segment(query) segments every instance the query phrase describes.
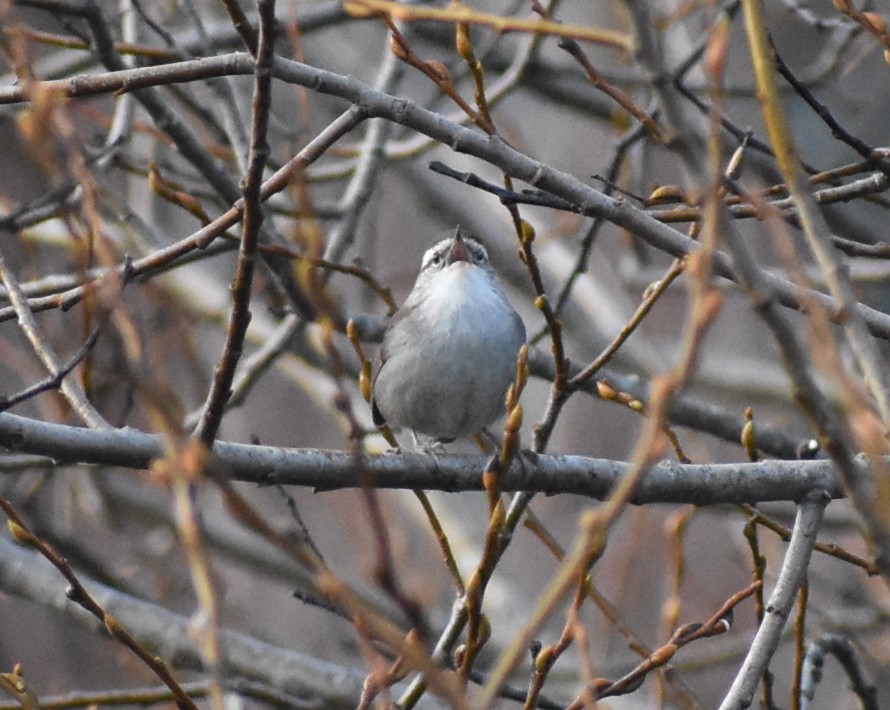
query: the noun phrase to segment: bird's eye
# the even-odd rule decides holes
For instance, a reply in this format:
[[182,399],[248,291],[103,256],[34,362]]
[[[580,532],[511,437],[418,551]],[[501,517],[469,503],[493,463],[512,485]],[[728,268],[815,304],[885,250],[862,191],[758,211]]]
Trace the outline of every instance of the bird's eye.
[[474,261],[477,265],[481,265],[485,263],[486,259],[485,255],[483,251],[479,249],[476,249],[472,251]]
[[436,252],[432,254],[432,255],[428,263],[432,266],[439,266],[442,262],[442,256],[440,252]]

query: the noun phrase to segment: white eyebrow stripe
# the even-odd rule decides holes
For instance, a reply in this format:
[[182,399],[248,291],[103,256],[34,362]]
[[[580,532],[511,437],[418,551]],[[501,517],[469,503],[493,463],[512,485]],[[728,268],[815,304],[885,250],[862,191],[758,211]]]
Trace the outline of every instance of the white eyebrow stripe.
[[[443,258],[450,248],[453,238],[449,237],[440,241],[428,249],[424,255],[421,264],[421,272],[433,267],[433,258],[437,255]],[[487,250],[483,244],[475,238],[464,234],[462,238],[469,251],[473,254],[474,260],[478,260],[481,254],[482,261],[489,263],[489,258]]]

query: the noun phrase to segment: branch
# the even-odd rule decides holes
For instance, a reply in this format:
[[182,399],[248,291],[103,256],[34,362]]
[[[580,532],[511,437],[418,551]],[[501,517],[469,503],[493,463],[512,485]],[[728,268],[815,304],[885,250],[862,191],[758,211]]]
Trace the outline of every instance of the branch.
[[[203,250],[205,254],[214,240],[239,221],[244,213],[244,201],[240,198],[224,213],[200,229],[184,238],[133,261],[126,259],[116,272],[127,275],[127,281],[168,269],[175,263],[187,261],[196,251]],[[352,106],[337,117],[309,142],[292,158],[263,183],[261,191],[262,200],[266,200],[287,187],[294,176],[318,159],[338,140],[367,117],[360,107]],[[31,311],[35,313],[55,308],[70,309],[106,279],[111,277],[116,273],[114,269],[100,270],[96,278],[66,291],[32,299],[28,303]],[[0,308],[0,322],[17,316],[14,308]]]
[[267,134],[271,101],[271,62],[273,55],[274,31],[274,1],[257,3],[261,19],[255,67],[254,90],[252,104],[252,130],[247,172],[243,179],[243,216],[241,240],[235,276],[231,287],[232,303],[226,339],[195,435],[207,446],[211,446],[221,424],[226,404],[229,400],[236,367],[242,355],[244,340],[251,317],[250,310],[251,291],[263,220],[262,177],[270,151]]
[[[0,497],[0,507],[8,519],[8,527],[16,539],[34,549],[55,567],[66,581],[65,597],[100,621],[109,635],[133,652],[175,695],[177,704],[183,710],[198,710],[194,703],[183,690],[165,662],[154,654],[149,652],[127,628],[127,624],[122,622],[88,591],[70,565],[54,548],[32,533],[9,502]],[[62,580],[54,580],[56,586]]]
[[426,21],[474,24],[488,26],[501,33],[514,32],[523,32],[572,38],[596,43],[626,51],[631,48],[632,41],[629,35],[611,30],[579,25],[566,25],[546,19],[523,19],[501,16],[480,12],[456,2],[447,8],[409,7],[403,4],[384,0],[354,0],[345,4],[346,12],[356,17],[379,15],[402,21]]
[[60,388],[65,379],[86,357],[92,350],[99,338],[102,323],[94,327],[87,339],[74,355],[56,372],[43,380],[14,395],[8,397],[0,396],[0,411],[4,411],[26,400],[48,391]]
[[[278,57],[274,60],[273,71],[276,78],[356,103],[372,117],[384,117],[427,136],[458,152],[474,156],[527,183],[577,205],[581,213],[587,216],[604,218],[658,249],[676,257],[682,257],[699,250],[700,244],[628,203],[625,199],[607,196],[575,177],[529,157],[499,139],[449,121],[438,114],[407,100],[380,92],[350,76],[344,76]],[[108,73],[100,77],[102,89],[82,76],[57,82],[69,95],[92,94],[131,88],[126,81],[145,86],[181,81],[193,81],[215,76],[253,74],[253,59],[246,53],[234,53],[212,58],[151,68],[151,75],[141,75],[135,70]],[[836,321],[843,318],[830,296],[805,288],[772,274],[764,274],[765,285],[772,289],[781,306],[804,311],[804,304],[814,303],[825,309]],[[890,340],[890,316],[861,303],[856,303],[853,310],[876,336]],[[724,252],[716,251],[713,255],[715,274],[736,281],[729,257]],[[0,103],[17,103],[25,100],[23,93],[15,88],[11,91],[0,91]]]
[[832,309],[849,313],[850,317],[844,319],[843,324],[852,353],[863,373],[865,384],[876,402],[885,430],[890,424],[890,382],[877,345],[854,307],[857,297],[839,254],[831,245],[827,236],[830,232],[826,219],[820,211],[798,164],[795,144],[780,100],[775,78],[775,51],[770,44],[763,14],[763,5],[752,0],[743,3],[745,22],[764,123],[776,156],[777,164],[786,184],[790,196],[796,204],[800,225],[811,252],[823,274],[835,305]]
[[800,710],[810,710],[810,705],[815,696],[817,686],[822,678],[822,669],[826,655],[833,655],[842,667],[849,680],[852,691],[858,696],[863,710],[878,710],[879,706],[876,687],[868,682],[863,671],[862,664],[851,641],[841,634],[828,633],[816,640],[809,648],[804,659],[800,697]]
[[[391,489],[426,489],[453,492],[483,489],[481,473],[487,462],[486,456],[465,454],[435,455],[408,453],[369,455],[358,472],[350,452],[309,449],[294,449],[216,441],[210,466],[225,472],[231,480],[266,485],[280,484],[311,487],[319,491],[368,486]],[[665,461],[654,467],[639,484],[630,502],[639,505],[654,503],[687,503],[705,505],[802,499],[811,489],[823,489],[834,499],[845,495],[828,460],[808,461],[767,461],[752,463],[685,465]],[[44,455],[62,463],[96,464],[147,470],[153,459],[164,456],[163,438],[133,429],[95,430],[49,423],[5,413],[0,414],[0,444],[15,452]],[[602,500],[632,469],[631,463],[577,456],[524,455],[517,458],[501,478],[503,490],[582,495]]]
[[721,706],[721,710],[733,710],[747,707],[751,704],[756,687],[779,643],[781,635],[800,586],[806,577],[810,558],[828,498],[820,491],[813,491],[799,506],[792,536],[776,585],[766,607],[765,618],[757,633],[747,656]]
[[15,276],[7,266],[4,255],[0,252],[0,278],[5,286],[12,303],[12,307],[18,318],[19,327],[28,340],[36,354],[50,374],[50,383],[57,381],[62,392],[72,407],[89,426],[96,428],[104,428],[109,425],[90,401],[83,389],[74,379],[67,377],[70,371],[60,360],[52,347],[42,335],[26,298],[22,293]]
[[[258,681],[291,694],[302,701],[309,697],[317,698],[324,707],[353,708],[361,692],[362,674],[291,651],[282,649],[230,630],[220,630],[221,645],[226,649],[225,665],[229,675]],[[159,606],[135,598],[105,586],[83,575],[78,576],[100,605],[119,620],[145,646],[182,669],[201,669],[200,655],[190,634],[190,621]],[[48,563],[35,553],[25,550],[6,539],[0,539],[0,589],[67,614],[97,629],[102,627],[96,619],[67,598],[63,579]]]

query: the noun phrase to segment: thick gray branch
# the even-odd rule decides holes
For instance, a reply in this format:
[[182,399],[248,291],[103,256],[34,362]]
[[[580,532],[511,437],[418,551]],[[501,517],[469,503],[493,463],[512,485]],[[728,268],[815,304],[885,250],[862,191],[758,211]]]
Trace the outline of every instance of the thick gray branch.
[[[326,490],[367,485],[369,475],[377,488],[442,490],[451,492],[482,489],[481,473],[487,460],[482,455],[433,455],[406,453],[366,456],[359,472],[349,452],[282,448],[221,442],[214,444],[212,466],[233,480],[263,485],[278,484],[305,486]],[[830,460],[808,461],[767,461],[756,463],[687,465],[665,462],[653,469],[638,487],[632,503],[688,503],[702,505],[729,503],[800,500],[815,488],[825,490],[833,499],[845,495],[834,475]],[[43,455],[62,463],[98,464],[143,469],[164,452],[161,438],[130,428],[100,431],[43,422],[3,412],[0,416],[0,444],[15,452]],[[570,493],[603,499],[630,468],[630,463],[577,456],[549,456],[522,455],[502,477],[503,491],[530,491],[557,494]]]

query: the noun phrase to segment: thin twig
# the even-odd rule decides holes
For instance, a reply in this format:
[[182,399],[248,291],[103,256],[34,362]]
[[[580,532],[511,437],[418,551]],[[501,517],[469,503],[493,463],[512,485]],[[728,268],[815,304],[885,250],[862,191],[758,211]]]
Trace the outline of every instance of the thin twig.
[[[20,328],[27,338],[35,352],[50,374],[52,379],[57,378],[64,369],[53,349],[40,332],[27,298],[22,294],[15,276],[7,266],[5,258],[0,252],[0,276],[5,286],[14,310],[17,315]],[[73,408],[88,425],[94,428],[106,428],[110,426],[104,418],[92,404],[81,387],[70,378],[61,375],[60,389]]]
[[76,353],[70,357],[67,363],[60,367],[57,372],[44,380],[35,384],[16,394],[9,397],[0,397],[0,411],[5,411],[22,402],[32,398],[47,391],[57,389],[61,386],[63,381],[91,351],[98,340],[102,327],[101,323],[95,326],[86,340]]

